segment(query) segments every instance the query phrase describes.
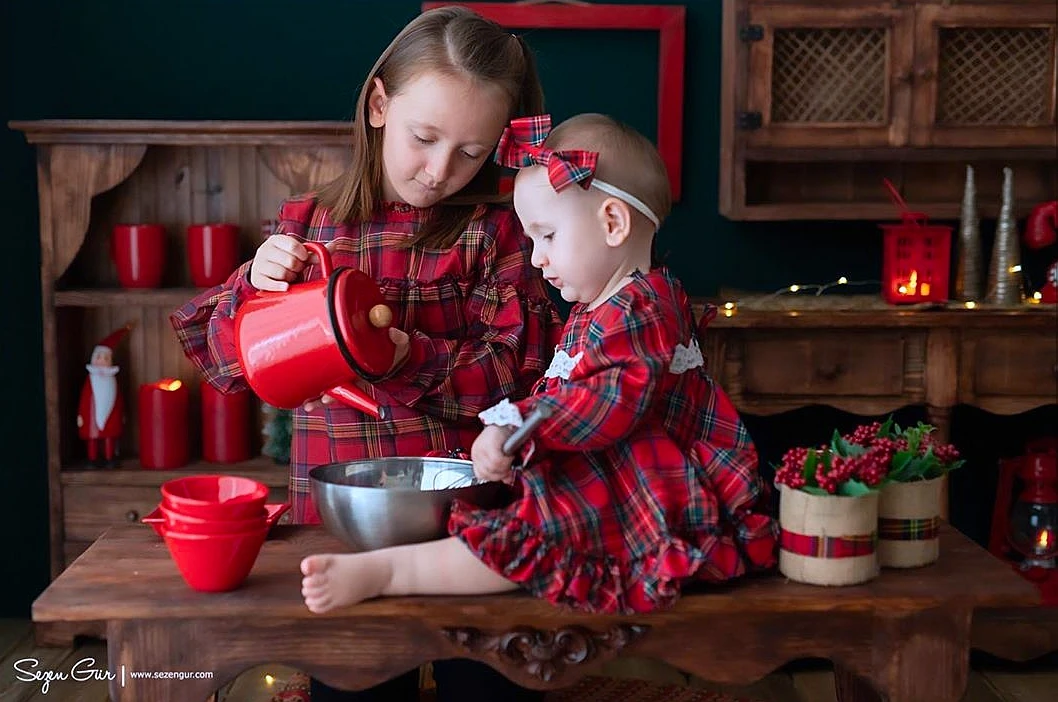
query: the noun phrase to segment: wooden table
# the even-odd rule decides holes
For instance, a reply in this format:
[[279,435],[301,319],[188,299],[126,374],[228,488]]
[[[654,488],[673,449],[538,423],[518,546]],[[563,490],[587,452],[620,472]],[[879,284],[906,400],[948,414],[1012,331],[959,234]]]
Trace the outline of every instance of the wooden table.
[[[823,588],[790,583],[775,575],[751,579],[728,586],[694,590],[669,611],[637,616],[588,615],[568,612],[528,596],[382,598],[321,616],[307,612],[300,595],[299,560],[307,554],[345,549],[319,527],[277,527],[265,544],[248,580],[238,591],[221,594],[195,593],[184,584],[160,539],[144,526],[111,528],[43,592],[33,605],[33,621],[66,625],[105,620],[114,702],[201,700],[252,665],[268,662],[289,664],[338,687],[364,689],[435,658],[464,657],[485,661],[515,681],[540,690],[565,687],[620,654],[653,657],[710,680],[746,685],[794,658],[821,657],[836,662],[839,700],[879,700],[876,690],[892,702],[957,702],[966,687],[972,612],[979,607],[1015,607],[1036,604],[1035,589],[964,536],[946,525],[942,531],[942,557],[936,565],[909,571],[887,571],[868,585],[840,588]],[[133,672],[213,673],[209,679],[132,679]]]

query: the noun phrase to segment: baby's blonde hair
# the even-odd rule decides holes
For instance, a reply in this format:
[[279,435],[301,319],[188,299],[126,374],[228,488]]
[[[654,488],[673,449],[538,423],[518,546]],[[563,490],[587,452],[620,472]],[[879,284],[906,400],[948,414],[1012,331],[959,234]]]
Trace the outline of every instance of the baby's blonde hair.
[[545,142],[546,147],[553,150],[579,149],[597,152],[598,156],[595,177],[617,187],[642,200],[657,216],[662,223],[671,210],[672,202],[671,190],[665,166],[654,144],[636,130],[606,115],[595,113],[583,113],[565,120],[550,132]]

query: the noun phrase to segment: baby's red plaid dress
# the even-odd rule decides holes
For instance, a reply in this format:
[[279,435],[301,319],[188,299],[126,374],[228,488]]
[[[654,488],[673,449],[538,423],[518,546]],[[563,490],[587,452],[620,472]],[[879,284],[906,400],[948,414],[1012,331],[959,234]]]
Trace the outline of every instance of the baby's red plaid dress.
[[566,325],[560,351],[575,362],[567,377],[546,377],[534,395],[516,403],[523,417],[543,403],[554,412],[535,432],[533,453],[520,475],[521,496],[508,509],[487,511],[457,504],[448,527],[492,569],[551,602],[596,612],[643,612],[673,603],[688,580],[723,581],[775,564],[777,524],[765,511],[767,490],[757,471],[757,453],[731,401],[706,373],[704,363],[687,362],[698,350],[690,304],[679,282],[662,268],[640,275],[593,312],[578,304]]

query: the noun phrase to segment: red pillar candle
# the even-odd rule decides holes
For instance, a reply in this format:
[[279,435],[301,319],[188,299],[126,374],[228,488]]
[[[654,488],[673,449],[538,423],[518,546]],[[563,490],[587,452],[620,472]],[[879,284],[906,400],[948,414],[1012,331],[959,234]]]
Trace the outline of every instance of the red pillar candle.
[[217,390],[207,383],[201,383],[203,457],[208,462],[229,464],[247,460],[251,457],[250,394],[247,390],[226,394]]
[[139,424],[140,458],[141,466],[147,469],[175,469],[187,464],[189,459],[189,446],[188,417],[189,397],[187,387],[179,380],[167,379],[140,385],[138,414]]

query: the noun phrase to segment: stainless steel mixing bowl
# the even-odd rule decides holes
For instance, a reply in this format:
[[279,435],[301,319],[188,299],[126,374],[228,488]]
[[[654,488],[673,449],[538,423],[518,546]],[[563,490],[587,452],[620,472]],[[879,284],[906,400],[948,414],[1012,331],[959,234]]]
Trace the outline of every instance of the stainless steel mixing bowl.
[[[397,457],[385,459],[371,459],[318,466],[309,471],[312,498],[327,530],[357,551],[371,550],[392,546],[438,539],[447,536],[446,525],[452,501],[458,499],[483,508],[502,507],[510,498],[510,491],[504,483],[492,482],[470,484],[473,474],[471,461],[445,458],[419,457],[409,458]],[[440,471],[456,471],[464,475],[464,487],[420,490],[424,476],[429,480]]]

